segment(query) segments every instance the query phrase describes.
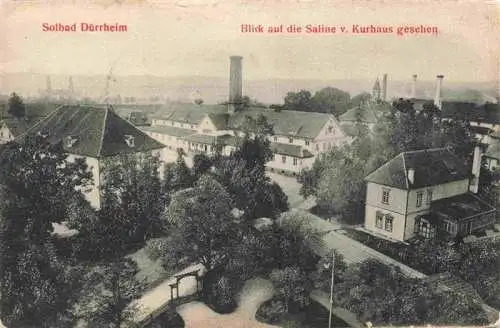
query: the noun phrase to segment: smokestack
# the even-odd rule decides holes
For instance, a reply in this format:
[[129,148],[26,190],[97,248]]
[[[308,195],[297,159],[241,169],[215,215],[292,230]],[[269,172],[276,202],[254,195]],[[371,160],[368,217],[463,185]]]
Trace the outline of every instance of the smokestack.
[[385,102],[387,95],[387,74],[384,74],[383,77],[382,94],[382,100],[384,100]]
[[441,92],[443,79],[445,77],[442,75],[437,75],[436,88],[436,92],[434,101],[434,105],[440,109],[442,108]]
[[237,105],[241,102],[242,96],[242,61],[243,57],[239,56],[230,56],[230,73],[229,100],[230,112],[234,112]]
[[411,97],[412,99],[416,99],[417,91],[416,93],[417,87],[417,76],[415,73],[412,77],[412,82]]
[[473,174],[472,180],[470,184],[469,189],[471,192],[476,193],[478,192],[479,179],[481,166],[481,162],[482,152],[480,146],[476,145],[474,149],[473,161],[472,166],[472,176]]

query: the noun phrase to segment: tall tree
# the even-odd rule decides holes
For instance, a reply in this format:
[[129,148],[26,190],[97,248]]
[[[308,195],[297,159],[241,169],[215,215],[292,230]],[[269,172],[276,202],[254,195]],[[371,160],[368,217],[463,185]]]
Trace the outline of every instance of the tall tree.
[[22,118],[26,115],[25,114],[26,109],[21,97],[14,92],[15,93],[12,93],[8,101],[8,113],[12,115],[14,117],[18,119]]
[[163,192],[174,192],[183,189],[187,188],[192,187],[194,182],[194,178],[191,171],[187,165],[184,159],[185,153],[180,147],[177,151],[177,158],[175,164],[167,164],[164,169],[164,173]]
[[209,176],[203,176],[194,187],[177,192],[173,197],[167,211],[168,224],[171,225],[171,233],[167,242],[169,246],[166,249],[168,253],[164,258],[166,267],[177,268],[194,262],[203,264],[209,271],[220,265],[225,264],[230,256],[234,239],[238,237],[236,221],[232,213],[233,204],[230,196],[220,184]]
[[313,111],[313,102],[311,92],[306,90],[301,90],[298,92],[288,92],[284,99],[283,109],[288,110],[292,110],[309,112]]
[[312,98],[314,110],[319,112],[332,114],[338,117],[340,115],[347,111],[349,106],[350,100],[350,94],[339,89],[331,87],[326,87],[316,92]]
[[66,261],[58,252],[54,244],[52,223],[60,223],[66,219],[68,214],[67,205],[75,195],[79,193],[76,189],[88,184],[91,176],[84,161],[77,159],[74,163],[67,162],[60,146],[53,146],[40,136],[32,137],[28,136],[21,144],[11,142],[5,146],[0,157],[0,188],[2,200],[0,207],[0,291],[1,295],[0,310],[3,322],[10,327],[56,327],[67,318],[76,291],[72,291],[71,269]]
[[122,258],[97,268],[88,279],[87,292],[81,303],[82,310],[80,314],[87,322],[91,326],[121,328],[123,323],[131,322],[140,309],[134,301],[140,297],[145,288],[144,283],[137,279],[138,268],[136,263],[132,260],[127,258]]

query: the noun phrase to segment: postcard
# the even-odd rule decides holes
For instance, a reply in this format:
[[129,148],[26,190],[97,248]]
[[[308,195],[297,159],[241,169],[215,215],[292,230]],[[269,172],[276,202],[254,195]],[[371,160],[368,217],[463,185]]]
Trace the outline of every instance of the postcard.
[[0,44],[0,327],[16,328],[129,327],[169,328],[263,327],[500,327],[500,6],[493,1],[425,0],[156,0],[39,0],[1,2]]

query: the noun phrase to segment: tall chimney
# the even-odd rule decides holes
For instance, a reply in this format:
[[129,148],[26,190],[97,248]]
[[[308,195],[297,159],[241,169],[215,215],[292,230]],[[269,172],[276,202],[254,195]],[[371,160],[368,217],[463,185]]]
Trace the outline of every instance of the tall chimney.
[[228,100],[229,106],[229,111],[234,112],[237,106],[237,105],[241,103],[242,95],[242,61],[243,57],[239,56],[230,56],[230,71],[229,102]]
[[72,76],[70,76],[68,82],[68,92],[71,99],[73,99],[74,93],[74,88]]
[[382,94],[382,100],[384,100],[385,102],[387,95],[387,74],[384,74],[383,77]]
[[412,99],[416,99],[417,91],[416,93],[417,87],[417,76],[415,73],[412,77],[412,81],[411,96]]
[[472,176],[473,174],[472,180],[470,184],[469,189],[471,192],[476,193],[478,192],[479,180],[481,166],[481,162],[482,152],[480,146],[476,145],[474,149],[472,168]]
[[442,75],[437,75],[436,88],[436,92],[434,101],[434,105],[440,109],[442,108],[441,92],[442,84],[444,76]]

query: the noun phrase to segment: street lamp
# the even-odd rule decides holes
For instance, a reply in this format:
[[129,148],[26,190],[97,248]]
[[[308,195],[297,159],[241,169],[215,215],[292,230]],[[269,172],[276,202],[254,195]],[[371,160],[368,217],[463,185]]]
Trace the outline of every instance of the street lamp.
[[[331,271],[331,277],[330,294],[329,313],[329,321],[328,328],[331,328],[332,320],[333,299],[334,276],[335,264],[335,252],[332,252]],[[330,263],[325,263],[325,268],[327,269],[330,267]]]

